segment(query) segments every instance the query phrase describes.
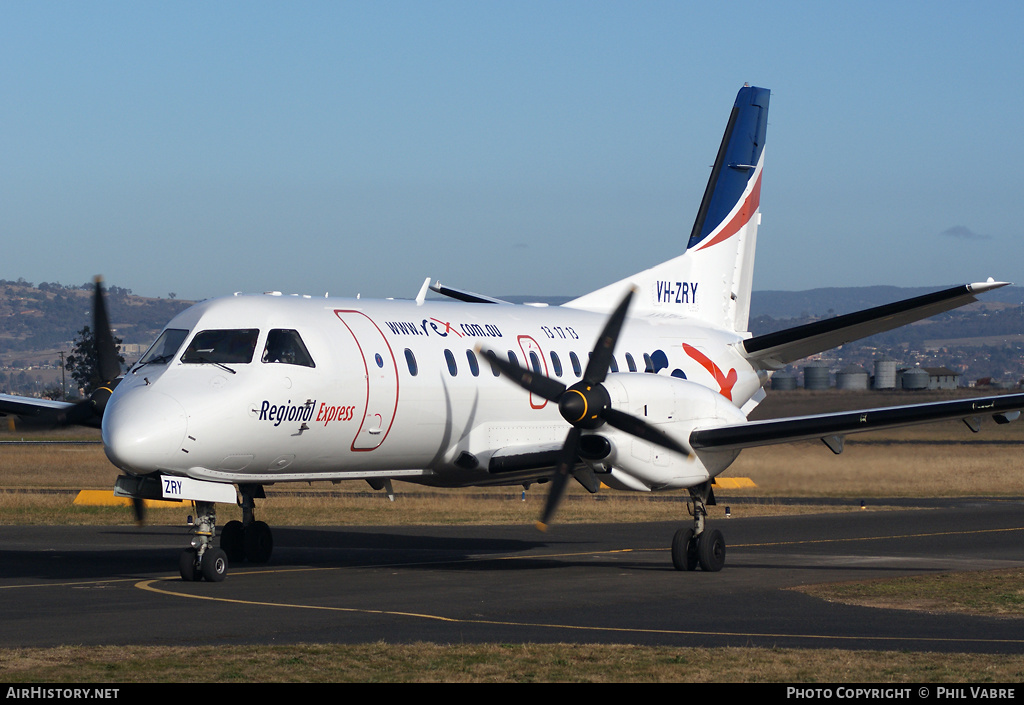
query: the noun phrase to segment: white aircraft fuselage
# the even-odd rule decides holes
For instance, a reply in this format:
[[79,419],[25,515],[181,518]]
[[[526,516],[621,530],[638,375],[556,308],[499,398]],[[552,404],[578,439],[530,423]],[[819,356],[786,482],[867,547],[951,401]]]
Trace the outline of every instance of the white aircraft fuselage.
[[[166,329],[187,331],[182,340],[204,331],[247,331],[256,343],[247,353],[228,362],[186,362],[179,348],[171,358],[136,366],[125,375],[108,402],[103,420],[103,442],[111,462],[130,473],[163,473],[219,482],[268,484],[291,481],[397,478],[438,486],[509,484],[536,477],[536,472],[490,472],[490,457],[522,449],[558,449],[570,427],[554,405],[497,376],[480,351],[489,350],[569,386],[580,379],[607,315],[554,306],[519,306],[455,302],[375,301],[246,294],[196,304],[173,319]],[[683,441],[698,423],[737,423],[764,380],[734,348],[741,336],[665,313],[655,318],[628,318],[614,353],[615,366],[605,382],[616,408],[644,419]],[[597,431],[612,442],[615,455],[598,464],[608,485],[631,490],[676,489],[691,486],[721,472],[737,453],[709,453],[693,461],[605,426]],[[264,359],[271,330],[296,331],[309,353],[306,364]]]

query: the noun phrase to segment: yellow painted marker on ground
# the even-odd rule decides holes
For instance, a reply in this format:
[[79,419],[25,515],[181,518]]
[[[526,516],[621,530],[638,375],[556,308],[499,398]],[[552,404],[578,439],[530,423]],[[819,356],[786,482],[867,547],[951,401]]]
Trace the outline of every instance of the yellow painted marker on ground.
[[[100,490],[85,490],[79,492],[73,503],[82,506],[131,506],[133,501],[129,498],[115,496],[112,491]],[[152,500],[143,500],[145,508],[170,508],[181,507],[181,501]]]

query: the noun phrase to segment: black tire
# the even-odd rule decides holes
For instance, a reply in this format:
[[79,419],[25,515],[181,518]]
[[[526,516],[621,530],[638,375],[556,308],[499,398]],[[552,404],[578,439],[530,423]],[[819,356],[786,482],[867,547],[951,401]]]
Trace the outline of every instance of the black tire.
[[273,539],[271,529],[265,522],[256,521],[244,528],[244,550],[246,559],[253,563],[266,563],[270,558],[273,548]]
[[691,571],[695,570],[698,564],[698,560],[696,548],[696,543],[693,538],[694,532],[692,528],[687,529],[681,529],[676,532],[673,538],[671,550],[673,565],[676,570],[683,571]]
[[194,548],[187,548],[179,555],[179,569],[182,580],[188,582],[197,581],[201,579],[201,573],[197,570],[196,563],[197,553]]
[[226,552],[221,549],[212,547],[205,550],[201,562],[201,570],[203,578],[210,582],[218,582],[223,581],[227,574],[228,570],[228,558]]
[[720,571],[725,565],[726,547],[723,536],[718,529],[702,532],[698,538],[697,553],[700,566],[702,570],[712,572]]
[[221,531],[220,542],[220,546],[225,552],[231,562],[240,562],[245,559],[244,530],[242,523],[236,520],[227,522]]

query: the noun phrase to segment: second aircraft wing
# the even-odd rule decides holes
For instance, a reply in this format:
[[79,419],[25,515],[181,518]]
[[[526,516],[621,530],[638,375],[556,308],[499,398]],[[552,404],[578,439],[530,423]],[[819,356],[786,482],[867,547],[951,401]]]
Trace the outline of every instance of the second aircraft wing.
[[1012,394],[812,415],[749,422],[691,431],[689,442],[693,450],[731,450],[819,438],[836,453],[842,451],[842,438],[847,434],[961,418],[976,432],[981,416],[990,415],[999,423],[1006,423],[1017,418],[1024,407],[1024,393]]

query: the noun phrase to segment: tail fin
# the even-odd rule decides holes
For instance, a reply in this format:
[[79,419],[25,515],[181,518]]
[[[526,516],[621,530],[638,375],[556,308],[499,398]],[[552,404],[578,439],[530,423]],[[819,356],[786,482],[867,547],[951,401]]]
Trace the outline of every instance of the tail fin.
[[621,298],[626,287],[635,286],[638,290],[632,309],[633,314],[669,313],[698,319],[736,331],[747,330],[757,228],[760,222],[759,201],[770,90],[745,85],[738,94],[701,204],[685,251],[682,255],[565,304],[569,307],[600,311],[611,310]]

